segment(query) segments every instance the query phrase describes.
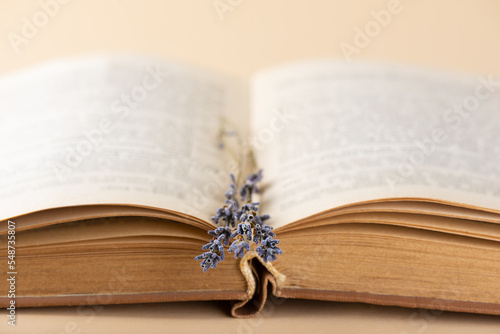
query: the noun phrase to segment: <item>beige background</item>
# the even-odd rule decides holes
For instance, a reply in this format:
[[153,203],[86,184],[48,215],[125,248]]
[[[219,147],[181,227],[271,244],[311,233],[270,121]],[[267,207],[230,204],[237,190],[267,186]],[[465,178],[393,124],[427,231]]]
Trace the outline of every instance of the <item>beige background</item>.
[[[363,28],[372,19],[371,12],[387,8],[390,0],[372,1],[351,0],[347,1],[245,0],[194,0],[132,1],[66,0],[68,4],[60,6],[59,10],[17,54],[7,39],[9,33],[20,34],[23,17],[30,18],[41,9],[38,2],[51,0],[0,0],[0,73],[59,56],[64,56],[99,50],[137,51],[192,63],[226,73],[248,75],[261,68],[292,60],[331,56],[341,57],[339,45],[343,42],[353,44],[355,27]],[[496,0],[477,1],[463,0],[400,0],[402,12],[393,16],[391,21],[356,58],[378,59],[418,64],[473,73],[500,73],[500,2]],[[226,11],[222,21],[212,5],[215,1],[235,4],[232,11]]]
[[[188,62],[231,75],[247,76],[259,69],[288,61],[318,57],[342,57],[340,46],[342,42],[354,44],[355,28],[363,29],[374,20],[371,11],[387,10],[389,1],[198,0],[168,1],[72,0],[58,8],[53,15],[25,40],[17,53],[9,39],[16,34],[20,35],[25,18],[32,22],[41,10],[40,2],[46,3],[54,0],[0,0],[0,74],[56,57],[67,56],[96,51],[133,51]],[[226,303],[213,302],[109,306],[101,308],[55,308],[18,310],[18,327],[7,328],[5,316],[0,325],[0,332],[19,333],[162,333],[171,326],[191,332],[246,333],[279,332],[279,328],[287,328],[289,332],[390,333],[446,333],[452,330],[456,333],[500,333],[499,317],[448,313],[420,312],[416,310],[365,305],[289,300],[279,305],[270,305],[266,314],[253,320],[238,320],[227,317]],[[500,75],[500,1],[430,0],[400,0],[401,13],[391,16],[391,22],[371,38],[368,46],[361,48],[355,58],[402,62],[469,73]],[[213,6],[216,2],[228,4],[231,9],[220,16]]]

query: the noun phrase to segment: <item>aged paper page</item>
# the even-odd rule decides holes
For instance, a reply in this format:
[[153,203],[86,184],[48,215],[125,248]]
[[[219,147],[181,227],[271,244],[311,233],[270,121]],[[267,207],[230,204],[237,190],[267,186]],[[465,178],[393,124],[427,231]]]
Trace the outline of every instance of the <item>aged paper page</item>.
[[241,132],[245,131],[247,113],[240,98],[247,93],[236,82],[182,66],[136,56],[119,56],[93,55],[81,58],[57,61],[5,77],[0,82],[0,127],[2,164],[0,168],[1,219],[48,208],[87,204],[127,204],[161,208],[182,212],[207,220],[217,207],[229,181],[226,155],[217,148],[217,134],[220,129],[221,116],[240,120]]
[[388,198],[419,198],[453,202],[500,210],[500,80],[487,76],[466,79],[393,65],[379,64],[346,64],[341,62],[317,61],[279,68],[258,74],[253,81],[252,140],[260,164],[264,169],[268,183],[262,200],[277,226],[335,207],[356,202]]

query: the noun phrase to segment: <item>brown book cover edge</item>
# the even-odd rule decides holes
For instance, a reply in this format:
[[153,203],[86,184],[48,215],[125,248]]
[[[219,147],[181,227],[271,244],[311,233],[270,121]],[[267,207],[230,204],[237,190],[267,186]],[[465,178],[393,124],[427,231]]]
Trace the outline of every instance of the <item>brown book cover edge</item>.
[[472,301],[454,300],[426,297],[387,295],[362,292],[296,288],[283,287],[285,275],[276,276],[277,272],[272,266],[263,265],[262,260],[258,257],[261,263],[253,258],[252,261],[254,272],[259,274],[259,279],[260,285],[256,290],[255,295],[250,295],[247,299],[234,305],[232,311],[232,316],[243,318],[254,316],[262,310],[266,302],[269,290],[275,296],[280,298],[303,299],[342,302],[352,302],[363,303],[387,306],[395,306],[409,308],[483,314],[496,315],[500,315],[500,304],[494,303]]
[[[389,306],[397,306],[411,308],[496,315],[500,315],[500,304],[483,302],[450,300],[445,299],[422,297],[385,295],[362,292],[310,289],[283,287],[286,277],[278,272],[270,263],[264,263],[257,253],[252,251],[247,253],[240,263],[240,268],[247,281],[247,291],[199,291],[165,292],[134,294],[104,294],[49,296],[16,296],[16,307],[66,306],[144,303],[185,301],[220,300],[235,300],[231,310],[231,315],[238,318],[247,318],[255,316],[264,308],[269,292],[276,297],[342,302],[355,302]],[[0,297],[0,307],[7,307],[10,301],[7,297]]]

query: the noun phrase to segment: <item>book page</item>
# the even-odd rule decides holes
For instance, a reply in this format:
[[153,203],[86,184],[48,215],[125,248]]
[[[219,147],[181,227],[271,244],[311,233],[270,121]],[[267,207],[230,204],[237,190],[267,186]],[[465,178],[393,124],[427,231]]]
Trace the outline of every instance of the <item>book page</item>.
[[1,142],[0,191],[1,219],[49,208],[89,204],[128,204],[179,211],[207,221],[221,202],[228,183],[228,160],[217,144],[217,135],[221,127],[221,117],[239,120],[237,130],[244,133],[248,114],[242,107],[248,89],[236,81],[179,65],[137,56],[92,55],[80,58],[56,61],[4,77],[0,82],[0,130]]
[[266,211],[272,215],[275,226],[280,226],[322,211],[357,202],[389,198],[414,198],[458,203],[500,211],[500,80],[489,76],[466,78],[396,65],[361,63],[356,64],[328,61],[317,61],[273,69],[256,75],[253,81],[252,136],[259,164],[264,168],[267,182],[262,201]]

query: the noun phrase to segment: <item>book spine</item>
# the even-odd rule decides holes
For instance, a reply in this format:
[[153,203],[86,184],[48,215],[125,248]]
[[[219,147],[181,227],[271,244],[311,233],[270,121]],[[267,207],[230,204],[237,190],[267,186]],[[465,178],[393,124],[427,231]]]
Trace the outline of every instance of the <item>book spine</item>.
[[273,295],[277,295],[279,290],[285,284],[286,276],[278,272],[270,262],[265,263],[258,255],[255,251],[248,251],[240,262],[240,269],[242,273],[247,281],[247,298],[234,304],[231,311],[232,316],[238,318],[247,318],[252,317],[259,313],[263,308],[266,302],[269,289]]

